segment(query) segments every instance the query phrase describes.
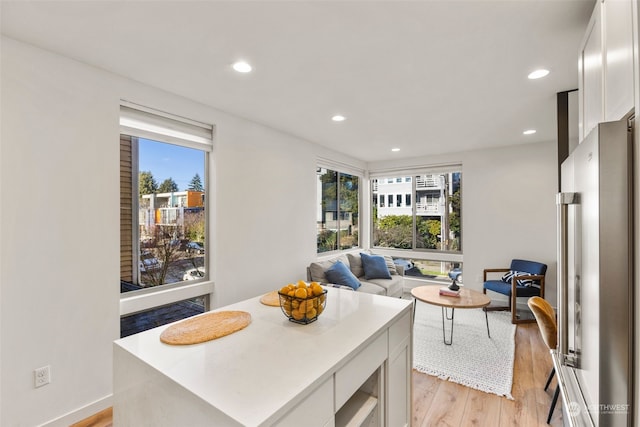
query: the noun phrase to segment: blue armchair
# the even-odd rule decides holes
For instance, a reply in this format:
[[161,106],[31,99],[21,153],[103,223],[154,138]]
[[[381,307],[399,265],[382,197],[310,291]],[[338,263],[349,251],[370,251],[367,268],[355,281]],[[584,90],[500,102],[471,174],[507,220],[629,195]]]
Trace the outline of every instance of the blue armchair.
[[[538,296],[544,299],[545,281],[545,277],[547,265],[542,263],[518,259],[513,259],[510,268],[492,268],[483,270],[483,291],[486,295],[488,289],[489,290],[509,297],[509,304],[505,307],[497,307],[487,308],[490,310],[506,310],[511,311],[512,317],[512,323],[522,323],[535,322],[535,318],[527,319],[520,319],[517,314],[517,306],[516,302],[518,297],[527,297]],[[498,273],[502,273],[502,277],[496,278]],[[489,274],[494,278],[488,278]]]

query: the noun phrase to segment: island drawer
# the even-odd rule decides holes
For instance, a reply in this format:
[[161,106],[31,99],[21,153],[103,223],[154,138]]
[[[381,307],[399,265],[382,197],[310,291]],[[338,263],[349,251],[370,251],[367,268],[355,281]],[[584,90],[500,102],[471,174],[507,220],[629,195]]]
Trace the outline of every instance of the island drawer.
[[335,373],[335,406],[336,410],[342,407],[360,387],[380,366],[387,358],[387,354],[388,338],[386,332],[379,336],[365,348],[357,354],[344,366]]

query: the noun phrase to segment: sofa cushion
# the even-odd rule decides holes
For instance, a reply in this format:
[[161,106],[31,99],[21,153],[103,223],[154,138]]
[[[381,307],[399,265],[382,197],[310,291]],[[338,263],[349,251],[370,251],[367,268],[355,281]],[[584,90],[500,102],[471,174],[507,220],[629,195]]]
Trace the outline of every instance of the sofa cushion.
[[365,253],[360,254],[364,271],[364,276],[366,280],[375,279],[392,279],[384,257],[376,255],[369,255]]
[[[371,294],[380,295],[387,295],[386,293],[386,289],[383,287],[373,283],[364,281],[361,281],[361,286],[358,290],[358,292],[362,292]],[[378,279],[381,280],[386,280],[384,279]]]
[[329,283],[325,275],[326,270],[332,267],[336,262],[341,261],[347,266],[349,262],[347,257],[343,255],[329,260],[314,262],[309,265],[310,279],[317,282],[324,283]]
[[357,290],[361,285],[359,280],[353,274],[350,270],[342,261],[338,261],[325,271],[325,275],[328,283],[332,283],[349,286],[355,290]]
[[[349,261],[349,265],[352,272],[356,277],[364,277],[364,270],[362,264],[362,259],[361,255],[357,254],[353,254],[349,253],[347,256]],[[388,269],[390,274],[393,275],[399,274],[397,270],[397,267],[394,262],[392,257],[384,255],[383,258],[384,258]],[[366,251],[360,252],[369,255],[374,255],[368,250],[364,250]]]
[[372,279],[361,282],[364,288],[365,283],[374,285],[380,287],[382,287],[385,291],[384,295],[395,297],[401,297],[403,291],[404,279],[401,275],[396,275],[389,279]]
[[360,254],[353,254],[349,253],[347,256],[349,261],[349,265],[352,273],[357,277],[363,277],[364,275],[364,271]]
[[390,274],[393,275],[399,274],[398,273],[398,272],[395,264],[392,257],[390,256],[386,256],[386,255],[382,257],[384,258],[388,269]]

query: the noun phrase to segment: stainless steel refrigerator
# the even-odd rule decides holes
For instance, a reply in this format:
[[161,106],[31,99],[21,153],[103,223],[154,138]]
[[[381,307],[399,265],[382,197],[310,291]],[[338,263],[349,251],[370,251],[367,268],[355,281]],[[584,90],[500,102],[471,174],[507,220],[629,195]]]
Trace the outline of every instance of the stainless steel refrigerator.
[[558,214],[558,347],[552,354],[563,401],[563,419],[565,425],[606,427],[633,426],[633,326],[634,320],[633,299],[633,177],[632,154],[634,121],[631,113],[622,121],[601,123],[576,147],[561,167],[561,193],[557,194]]

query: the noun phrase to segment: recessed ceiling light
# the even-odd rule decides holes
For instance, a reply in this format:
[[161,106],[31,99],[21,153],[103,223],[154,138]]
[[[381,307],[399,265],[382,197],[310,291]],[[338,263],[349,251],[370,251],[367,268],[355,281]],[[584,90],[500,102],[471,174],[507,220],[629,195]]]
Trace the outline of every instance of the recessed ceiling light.
[[392,148],[391,150],[392,152],[396,152],[400,151],[400,148]]
[[537,131],[533,129],[531,129],[523,131],[523,134],[526,135],[531,135],[536,133]]
[[331,119],[336,122],[341,122],[345,120],[347,118],[341,115],[334,115]]
[[549,74],[549,70],[543,69],[539,69],[530,73],[528,76],[529,79],[538,79],[546,76]]
[[242,73],[247,73],[252,71],[252,66],[246,62],[244,61],[237,61],[239,62],[235,62],[232,66],[235,71]]

